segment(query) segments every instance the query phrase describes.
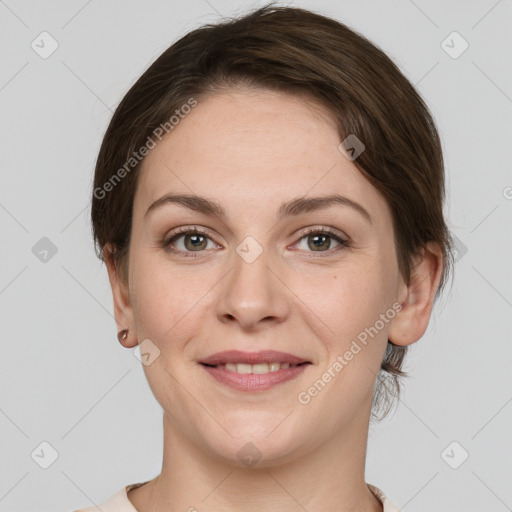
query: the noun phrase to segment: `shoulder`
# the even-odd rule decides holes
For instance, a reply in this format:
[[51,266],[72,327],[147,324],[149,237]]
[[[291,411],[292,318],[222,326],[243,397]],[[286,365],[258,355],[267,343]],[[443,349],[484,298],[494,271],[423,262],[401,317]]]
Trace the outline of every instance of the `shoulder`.
[[138,512],[128,498],[127,494],[130,490],[145,484],[146,482],[141,482],[128,485],[123,487],[105,501],[102,503],[88,507],[72,511],[75,512],[97,512],[99,508],[103,512]]
[[382,503],[383,507],[383,512],[402,512],[385,494],[384,492],[375,486],[371,485],[372,484],[367,484],[370,489],[377,498]]

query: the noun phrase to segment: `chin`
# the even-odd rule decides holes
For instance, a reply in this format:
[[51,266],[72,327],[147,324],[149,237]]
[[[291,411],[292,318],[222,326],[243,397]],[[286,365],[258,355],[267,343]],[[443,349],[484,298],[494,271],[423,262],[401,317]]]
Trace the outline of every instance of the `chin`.
[[229,430],[233,437],[223,431],[221,436],[214,439],[210,437],[204,439],[205,443],[209,445],[210,451],[227,464],[242,468],[260,468],[277,466],[291,461],[308,451],[308,445],[312,442],[307,432],[299,432],[295,430],[292,422],[285,427],[286,420],[280,424],[285,416],[277,418],[269,413],[271,417],[263,421],[247,421],[247,414],[245,421],[229,421]]

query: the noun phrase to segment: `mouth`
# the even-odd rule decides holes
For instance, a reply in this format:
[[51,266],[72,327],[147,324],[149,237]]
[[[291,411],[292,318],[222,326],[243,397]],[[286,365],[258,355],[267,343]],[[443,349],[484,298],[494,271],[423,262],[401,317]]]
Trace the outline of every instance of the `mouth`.
[[207,367],[221,369],[242,374],[265,374],[275,372],[289,368],[293,368],[304,365],[310,364],[312,363],[306,362],[295,364],[276,362],[265,362],[256,364],[238,363],[224,363],[216,365],[212,365],[200,363]]
[[[199,363],[207,366],[234,365],[227,368],[235,372],[233,366],[242,367],[241,373],[258,373],[265,369],[265,373],[269,371],[276,371],[280,369],[281,365],[285,368],[306,363],[310,363],[310,361],[292,354],[273,350],[268,350],[256,352],[245,352],[237,350],[231,350],[215,353],[199,361]],[[252,372],[247,371],[249,367],[256,367],[256,371]]]
[[255,353],[236,351],[227,351],[214,354],[198,362],[217,381],[232,388],[242,391],[262,391],[297,377],[312,362],[291,354],[269,350]]

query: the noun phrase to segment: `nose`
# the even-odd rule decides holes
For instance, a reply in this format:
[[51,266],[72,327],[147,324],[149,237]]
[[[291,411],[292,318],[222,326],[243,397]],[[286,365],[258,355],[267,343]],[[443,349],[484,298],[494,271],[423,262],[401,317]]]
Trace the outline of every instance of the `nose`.
[[272,325],[282,323],[289,314],[291,292],[285,283],[284,268],[285,263],[280,264],[275,259],[271,262],[267,250],[263,250],[255,260],[245,259],[238,253],[233,254],[233,267],[222,283],[217,304],[217,316],[222,323],[238,323],[241,328],[248,331],[254,331],[266,325]]

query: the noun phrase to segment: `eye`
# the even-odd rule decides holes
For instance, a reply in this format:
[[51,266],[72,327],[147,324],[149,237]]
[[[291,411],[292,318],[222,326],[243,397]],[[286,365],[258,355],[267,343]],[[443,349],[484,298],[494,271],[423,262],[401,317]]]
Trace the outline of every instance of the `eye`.
[[[174,232],[169,237],[162,241],[162,247],[170,252],[178,253],[186,257],[198,257],[203,250],[219,247],[211,238],[207,232],[196,227],[190,228],[181,228]],[[296,245],[302,250],[309,252],[333,252],[344,248],[349,247],[349,242],[341,237],[334,231],[330,228],[320,228],[316,227],[308,230],[303,234]],[[307,240],[307,248],[300,247],[300,243],[304,240]],[[339,245],[331,249],[333,239]],[[207,247],[209,241],[213,246]]]
[[[304,240],[307,240],[306,248],[311,249],[311,252],[328,252],[332,250],[338,250],[349,246],[349,242],[337,235],[334,231],[329,228],[313,228],[306,231],[301,238],[298,245]],[[333,239],[339,245],[333,249],[330,247]]]
[[[213,249],[216,245],[211,239],[206,232],[198,228],[194,227],[195,228],[182,228],[173,233],[170,238],[165,239],[162,244],[163,247],[172,252],[176,252],[183,253],[184,256],[191,257],[196,257],[196,254],[186,254],[195,252],[199,253],[208,248],[213,248],[211,247],[207,247],[209,240],[214,245]],[[177,242],[181,239],[183,239],[183,243],[181,244]]]

